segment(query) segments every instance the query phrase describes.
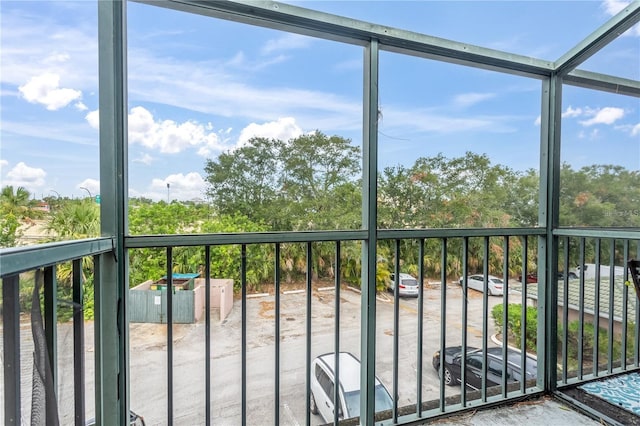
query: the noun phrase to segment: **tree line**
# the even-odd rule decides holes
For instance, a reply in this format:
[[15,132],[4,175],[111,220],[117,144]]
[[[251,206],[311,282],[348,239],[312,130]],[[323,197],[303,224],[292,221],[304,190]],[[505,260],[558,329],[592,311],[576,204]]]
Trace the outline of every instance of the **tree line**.
[[[142,198],[130,199],[129,226],[131,235],[321,230],[352,230],[362,228],[362,153],[350,140],[316,131],[287,141],[256,137],[239,147],[206,161],[207,204],[155,201]],[[451,158],[441,155],[417,158],[412,165],[397,165],[383,168],[378,174],[378,229],[529,227],[538,225],[540,175],[537,170],[516,171],[505,165],[494,164],[486,154],[467,152],[463,157]],[[640,227],[640,174],[615,165],[594,165],[575,170],[567,163],[561,167],[560,224],[566,226]],[[44,216],[53,241],[99,236],[99,207],[93,201],[51,198],[52,210]],[[33,200],[24,188],[4,187],[0,199],[0,243],[5,247],[15,245],[19,237],[19,225],[34,218]],[[166,273],[166,256],[163,249],[136,249],[129,252],[131,286],[150,279],[158,279]],[[274,281],[274,248],[266,245],[249,246],[247,279],[250,286],[257,289],[263,283]],[[306,248],[304,244],[282,244],[280,265],[284,281],[297,281],[306,275]],[[239,283],[240,248],[236,246],[212,247],[212,276],[232,278]],[[341,270],[343,281],[359,286],[361,261],[359,242],[344,242],[342,248]],[[316,278],[332,277],[335,270],[334,245],[327,243],[314,244],[313,273]],[[203,272],[203,248],[174,248],[174,272]],[[379,241],[378,283],[382,286],[392,271],[395,247],[392,241]],[[440,241],[427,239],[423,263],[431,276],[440,276],[441,258]],[[419,262],[416,241],[402,241],[401,246],[402,271],[416,274]],[[447,273],[453,276],[461,274],[462,240],[452,240],[447,259]],[[503,240],[492,238],[489,242],[489,269],[502,272]],[[483,239],[469,239],[469,266],[474,273],[482,269]],[[510,275],[518,273],[522,259],[521,241],[513,238],[510,242]],[[535,242],[530,242],[530,266],[535,267]]]

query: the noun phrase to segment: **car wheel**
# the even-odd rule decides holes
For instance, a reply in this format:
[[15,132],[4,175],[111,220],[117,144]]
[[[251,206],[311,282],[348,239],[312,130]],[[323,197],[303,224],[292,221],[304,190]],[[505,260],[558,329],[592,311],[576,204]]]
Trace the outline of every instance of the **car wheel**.
[[318,414],[318,410],[314,396],[312,392],[310,394],[310,412],[315,415],[316,414]]
[[445,385],[452,386],[456,383],[455,382],[453,375],[448,367],[445,366],[444,369],[443,373],[444,381]]

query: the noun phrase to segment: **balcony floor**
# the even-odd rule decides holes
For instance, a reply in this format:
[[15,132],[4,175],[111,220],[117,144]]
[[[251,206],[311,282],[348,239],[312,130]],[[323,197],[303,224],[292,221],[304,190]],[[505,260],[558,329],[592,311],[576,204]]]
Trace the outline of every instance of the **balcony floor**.
[[494,426],[535,425],[562,425],[583,426],[600,425],[604,424],[575,410],[558,400],[550,397],[541,398],[474,412],[439,420],[433,424],[443,424],[477,426],[490,425]]

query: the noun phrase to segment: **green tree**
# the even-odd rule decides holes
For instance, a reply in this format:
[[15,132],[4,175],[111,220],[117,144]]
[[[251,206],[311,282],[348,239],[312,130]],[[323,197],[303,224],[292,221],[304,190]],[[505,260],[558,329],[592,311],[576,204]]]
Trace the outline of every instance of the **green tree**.
[[89,200],[74,200],[63,204],[55,211],[51,215],[46,227],[48,231],[53,231],[55,241],[98,237],[100,234],[100,213],[98,205]]
[[17,243],[18,238],[20,237],[20,233],[18,229],[20,225],[19,221],[17,219],[13,213],[5,213],[0,214],[0,248],[14,247]]
[[3,215],[13,214],[19,221],[30,219],[38,218],[42,216],[41,212],[33,209],[35,207],[36,201],[30,198],[31,194],[23,187],[14,188],[14,187],[10,185],[2,188],[0,195],[0,210]]
[[205,169],[209,186],[207,192],[214,207],[224,214],[244,214],[255,223],[263,223],[275,230],[330,229],[352,229],[360,226],[360,193],[357,179],[360,168],[359,148],[352,145],[350,140],[335,136],[329,137],[318,131],[311,134],[303,135],[285,142],[273,139],[253,138],[240,148],[221,154],[216,160],[208,160]]

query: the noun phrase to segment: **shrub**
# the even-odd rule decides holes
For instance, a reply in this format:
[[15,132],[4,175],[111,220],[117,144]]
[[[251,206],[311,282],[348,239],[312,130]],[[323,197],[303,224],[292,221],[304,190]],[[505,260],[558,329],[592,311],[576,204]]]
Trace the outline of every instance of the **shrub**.
[[[492,309],[491,314],[494,320],[496,326],[496,330],[511,342],[515,342],[518,347],[522,339],[522,304],[509,304],[507,320],[507,333],[504,332],[503,319],[503,304],[498,304]],[[527,307],[526,312],[526,328],[525,332],[526,344],[526,350],[534,352],[537,350],[537,310],[535,307]]]

